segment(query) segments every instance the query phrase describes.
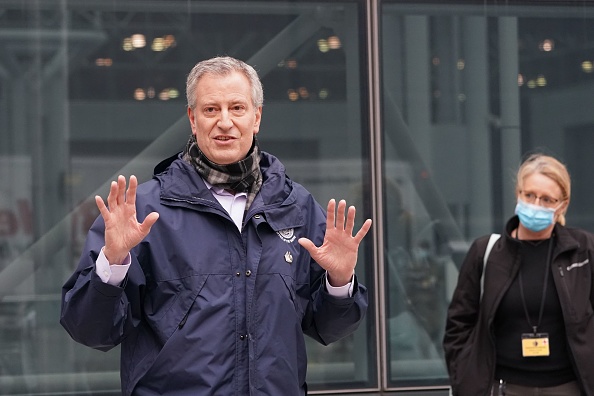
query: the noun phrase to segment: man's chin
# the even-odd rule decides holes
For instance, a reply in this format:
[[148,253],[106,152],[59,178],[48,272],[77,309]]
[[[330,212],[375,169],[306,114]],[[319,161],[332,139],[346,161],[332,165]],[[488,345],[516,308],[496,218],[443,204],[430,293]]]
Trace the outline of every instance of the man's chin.
[[245,158],[245,154],[244,156],[232,155],[213,155],[214,159],[207,156],[211,162],[212,162],[218,165],[229,165],[237,162]]

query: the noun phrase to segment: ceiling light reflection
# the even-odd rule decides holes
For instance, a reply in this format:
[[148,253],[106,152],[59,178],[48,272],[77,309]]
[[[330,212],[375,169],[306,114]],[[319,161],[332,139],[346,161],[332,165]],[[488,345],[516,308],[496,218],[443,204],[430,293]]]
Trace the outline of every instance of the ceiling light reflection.
[[109,67],[113,65],[113,60],[110,58],[98,58],[94,61],[97,66],[104,67]]
[[541,51],[548,52],[552,51],[554,48],[554,41],[550,39],[545,39],[539,44],[539,48]]
[[140,101],[144,100],[146,98],[146,94],[144,90],[141,88],[137,88],[134,92],[134,98],[135,100]]
[[151,46],[152,51],[157,52],[161,52],[166,50],[171,47],[175,47],[176,45],[176,41],[174,36],[172,35],[166,35],[166,36],[154,38],[152,43]]
[[130,51],[134,50],[134,48],[132,44],[132,40],[130,37],[126,37],[123,41],[122,46],[123,50],[126,51]]
[[296,102],[299,98],[299,96],[297,92],[293,89],[289,89],[287,92],[289,100],[294,102],[295,100]]
[[327,42],[330,49],[335,50],[341,48],[341,42],[339,37],[337,36],[330,36],[329,38],[328,36]]
[[135,34],[131,36],[132,46],[137,49],[140,48],[142,48],[146,46],[146,40],[144,35],[142,34]]
[[325,39],[319,39],[317,42],[318,48],[320,52],[324,53],[328,52],[330,48],[329,49],[328,41]]

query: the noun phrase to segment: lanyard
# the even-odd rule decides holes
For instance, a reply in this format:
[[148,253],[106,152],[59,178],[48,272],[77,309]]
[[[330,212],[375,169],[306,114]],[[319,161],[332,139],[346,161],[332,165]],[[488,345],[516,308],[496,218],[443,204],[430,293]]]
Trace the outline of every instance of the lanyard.
[[523,282],[522,277],[522,272],[520,268],[519,275],[519,284],[522,301],[525,314],[528,323],[532,328],[535,335],[541,323],[544,307],[544,305],[548,283],[548,278],[552,259],[553,237],[551,234],[547,256],[546,265],[543,288],[538,319],[536,326],[532,324],[528,310],[524,294]]

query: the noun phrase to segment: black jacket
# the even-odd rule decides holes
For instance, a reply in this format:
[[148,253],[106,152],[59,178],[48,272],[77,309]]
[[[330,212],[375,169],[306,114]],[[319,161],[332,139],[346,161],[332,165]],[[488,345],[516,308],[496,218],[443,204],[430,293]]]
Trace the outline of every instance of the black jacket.
[[[473,242],[462,265],[457,284],[448,311],[445,335],[443,343],[453,395],[464,396],[476,396],[487,395],[494,379],[496,354],[493,325],[495,315],[501,300],[516,276],[520,265],[519,242],[510,236],[511,231],[517,227],[519,221],[516,215],[509,221],[504,233],[494,246],[488,258],[485,275],[483,296],[481,301],[481,276],[483,268],[483,259],[489,235],[479,238]],[[566,227],[556,224],[554,230],[556,240],[551,267],[563,314],[568,344],[574,364],[574,369],[584,395],[594,395],[594,312],[594,278],[592,270],[592,257],[594,253],[594,235],[583,230]]]

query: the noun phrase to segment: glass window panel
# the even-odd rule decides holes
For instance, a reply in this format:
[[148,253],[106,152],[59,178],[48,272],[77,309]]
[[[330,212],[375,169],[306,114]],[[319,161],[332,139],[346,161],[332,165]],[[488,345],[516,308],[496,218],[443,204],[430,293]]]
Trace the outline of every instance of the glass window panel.
[[[370,198],[365,195],[370,183],[366,85],[366,15],[363,1],[125,1],[113,2],[6,2],[0,12],[0,258],[0,393],[45,394],[118,394],[119,385],[119,349],[104,353],[74,343],[58,323],[61,286],[74,269],[88,228],[98,214],[93,198],[96,193],[106,197],[109,183],[119,174],[136,174],[141,181],[149,179],[155,164],[183,148],[190,132],[185,109],[185,77],[197,61],[225,53],[249,62],[260,72],[266,94],[260,138],[261,147],[283,159],[291,177],[306,186],[323,205],[333,196],[358,205],[359,221],[371,215]],[[372,301],[367,320],[354,335],[327,347],[308,342],[310,361],[308,382],[312,390],[376,387],[375,320]],[[357,273],[373,294],[372,238],[368,237],[361,249]]]
[[592,190],[590,179],[594,164],[589,153],[593,121],[588,105],[593,81],[591,47],[594,11],[591,6],[574,6],[568,2],[535,3],[521,2],[499,6],[489,2],[383,1],[381,9],[381,36],[383,148],[383,201],[386,307],[387,378],[389,388],[426,387],[447,383],[441,345],[447,304],[457,280],[457,269],[471,241],[482,235],[500,231],[507,219],[513,215],[515,200],[513,177],[524,153],[540,151],[557,156],[567,164],[573,179],[572,205],[567,216],[569,225],[594,229],[593,209],[588,200]]
[[[557,2],[496,5],[482,2],[379,1],[381,57],[382,180],[379,199],[371,194],[368,116],[366,45],[371,41],[364,1],[166,1],[129,1],[117,2],[3,2],[0,17],[0,273],[0,393],[88,393],[119,394],[118,350],[101,353],[72,342],[58,323],[60,288],[77,261],[87,229],[98,213],[92,198],[96,194],[106,195],[109,181],[121,172],[147,181],[156,162],[182,148],[190,132],[185,117],[185,76],[197,60],[225,53],[253,63],[264,81],[265,103],[260,139],[263,148],[281,157],[292,178],[308,187],[323,205],[331,197],[343,197],[358,206],[358,221],[370,216],[372,201],[381,201],[383,276],[379,281],[385,291],[385,320],[374,316],[376,302],[372,299],[367,320],[354,335],[326,348],[307,340],[310,359],[308,382],[314,392],[377,387],[376,356],[383,355],[388,389],[436,389],[448,385],[440,346],[445,310],[456,281],[457,269],[471,239],[501,228],[515,206],[512,176],[524,153],[541,149],[565,160],[575,183],[567,224],[594,230],[594,213],[589,201],[593,164],[589,150],[594,121],[588,106],[593,76],[591,45],[594,8],[584,3]],[[361,248],[358,274],[373,295],[376,274],[372,259],[373,234]],[[381,322],[386,334],[386,351],[377,351],[375,333]]]

